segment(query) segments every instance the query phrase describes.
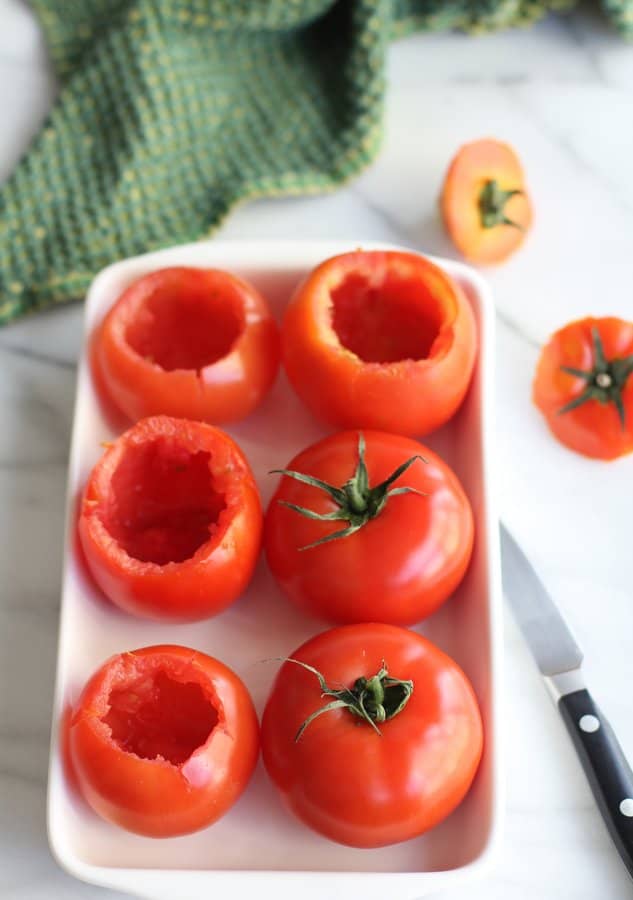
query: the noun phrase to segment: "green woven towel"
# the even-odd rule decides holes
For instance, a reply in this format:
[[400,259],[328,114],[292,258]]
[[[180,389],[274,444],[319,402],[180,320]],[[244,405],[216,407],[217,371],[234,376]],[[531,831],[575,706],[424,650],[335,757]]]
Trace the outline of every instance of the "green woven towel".
[[[528,22],[550,9],[571,6],[575,0],[449,0],[115,0],[31,0],[43,26],[61,87],[60,97],[41,134],[0,194],[0,322],[7,322],[25,312],[81,296],[96,271],[113,260],[169,244],[195,239],[209,233],[236,202],[249,198],[326,191],[358,172],[375,155],[380,134],[387,39],[416,29],[463,28],[475,30]],[[602,0],[621,30],[633,31],[633,0]]]

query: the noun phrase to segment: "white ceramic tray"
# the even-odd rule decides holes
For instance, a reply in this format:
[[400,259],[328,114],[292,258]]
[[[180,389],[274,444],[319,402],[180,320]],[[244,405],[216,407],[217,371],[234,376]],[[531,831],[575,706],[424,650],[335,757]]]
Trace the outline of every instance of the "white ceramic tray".
[[[340,846],[314,834],[287,813],[259,762],[253,781],[235,807],[212,827],[187,837],[159,840],[132,835],[100,820],[70,788],[63,771],[60,722],[91,672],[113,653],[157,643],[179,643],[219,657],[245,679],[260,713],[278,664],[260,661],[285,655],[327,625],[300,614],[282,597],[261,559],[248,593],[220,617],[190,625],[153,624],[124,615],[102,598],[75,552],[76,503],[91,468],[103,451],[100,445],[114,434],[101,413],[87,360],[88,335],[129,282],[157,268],[176,264],[227,268],[255,283],[279,315],[297,283],[310,268],[331,255],[355,248],[354,244],[285,242],[210,242],[186,245],[120,262],[99,273],[89,290],[85,311],[86,341],[79,368],[69,473],[67,530],[48,795],[48,827],[51,849],[61,866],[76,877],[143,897],[169,900],[256,897],[260,900],[326,900],[341,895],[350,900],[411,900],[481,873],[490,861],[499,837],[502,803],[499,701],[501,614],[497,532],[492,485],[493,305],[485,282],[467,266],[436,259],[463,287],[478,320],[481,349],[470,392],[456,418],[427,441],[455,468],[472,502],[477,529],[474,555],[468,574],[456,594],[420,630],[457,660],[473,682],[485,723],[485,752],[478,776],[466,800],[445,822],[421,838],[379,850],[358,850]],[[326,432],[302,407],[281,373],[265,403],[247,420],[229,429],[249,458],[266,504],[277,480],[266,472],[287,464],[293,455]]]

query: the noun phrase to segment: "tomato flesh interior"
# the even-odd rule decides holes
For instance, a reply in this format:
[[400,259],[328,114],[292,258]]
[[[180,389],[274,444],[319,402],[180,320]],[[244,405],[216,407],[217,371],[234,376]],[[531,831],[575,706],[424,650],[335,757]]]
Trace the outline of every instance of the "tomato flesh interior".
[[342,345],[367,363],[388,363],[408,359],[419,360],[427,358],[438,335],[443,321],[443,306],[418,279],[408,278],[399,273],[387,271],[381,278],[353,272],[345,275],[341,283],[331,290],[331,307],[332,325]]
[[112,738],[121,749],[142,758],[153,759],[160,757],[175,765],[179,765],[188,760],[194,751],[205,743],[218,721],[218,712],[198,683],[176,681],[165,670],[161,669],[139,674],[126,685],[114,687],[110,692],[108,700],[109,710],[102,720],[109,726]]
[[170,285],[156,290],[145,299],[126,329],[126,341],[136,353],[167,371],[179,369],[199,370],[218,361],[229,353],[245,327],[244,310],[238,294],[216,288],[190,287],[177,291]]
[[164,565],[170,562],[181,562],[192,557],[197,550],[210,539],[222,511],[226,507],[225,496],[214,488],[210,465],[211,453],[202,451],[192,452],[169,437],[160,437],[153,441],[128,446],[112,477],[110,494],[101,513],[103,525],[129,556],[140,561]]

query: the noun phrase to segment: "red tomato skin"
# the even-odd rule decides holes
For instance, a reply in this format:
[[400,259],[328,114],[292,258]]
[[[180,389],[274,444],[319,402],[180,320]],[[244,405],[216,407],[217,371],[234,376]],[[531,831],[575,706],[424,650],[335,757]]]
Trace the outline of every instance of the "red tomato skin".
[[[119,298],[107,314],[97,331],[94,359],[98,377],[110,398],[130,421],[161,414],[218,424],[239,421],[252,412],[261,402],[275,380],[280,360],[280,344],[278,327],[265,300],[253,286],[225,271],[175,267],[156,271],[134,282]],[[126,328],[143,302],[157,289],[177,291],[225,291],[238,297],[247,323],[229,352],[219,360],[200,369],[180,368],[168,371],[137,353],[126,340]]]
[[414,632],[384,624],[348,625],[327,631],[309,640],[290,656],[318,669],[330,685],[352,685],[358,676],[373,676],[385,661],[391,676],[415,681],[412,697],[399,715],[380,725],[380,736],[345,710],[338,709],[319,716],[307,728],[298,742],[293,739],[306,718],[325,703],[315,676],[289,661],[282,666],[274,683],[262,719],[262,754],[266,769],[291,811],[310,827],[333,841],[359,848],[380,847],[416,837],[442,821],[464,798],[476,774],[483,748],[483,728],[477,702],[470,683],[457,664],[427,640]]
[[[225,433],[207,424],[160,416],[140,421],[108,448],[90,475],[81,504],[78,527],[81,546],[90,572],[105,595],[120,608],[133,615],[149,619],[177,622],[196,621],[220,613],[243,594],[251,580],[260,551],[263,519],[258,489],[247,461],[237,444]],[[213,451],[213,470],[221,474],[231,495],[230,509],[223,511],[222,527],[188,560],[160,565],[140,561],[128,556],[107,531],[99,517],[99,509],[108,497],[110,479],[124,451],[126,442],[139,442],[166,434],[194,452],[201,449]]]
[[[205,827],[224,815],[240,796],[251,778],[259,752],[259,733],[257,717],[249,693],[240,679],[227,667],[217,660],[185,647],[163,645],[144,648],[112,657],[92,677],[86,685],[76,706],[69,728],[69,746],[72,765],[82,794],[94,811],[106,820],[138,834],[154,837],[169,837],[189,833]],[[112,740],[109,727],[98,718],[107,711],[107,697],[118,670],[130,663],[125,657],[141,658],[159,655],[178,672],[187,674],[188,679],[204,685],[222,709],[222,718],[203,747],[195,753],[196,760],[178,767],[162,759],[144,759],[123,750]],[[189,764],[190,778],[182,771]]]
[[[392,251],[359,251],[330,258],[315,268],[297,289],[285,312],[282,327],[282,356],[285,369],[292,386],[305,404],[318,419],[340,428],[364,427],[409,435],[423,436],[437,429],[455,414],[468,391],[477,351],[477,333],[473,312],[461,289],[449,276],[428,260],[416,254]],[[377,273],[398,272],[427,286],[444,306],[444,322],[428,358],[420,360],[408,359],[387,363],[367,363],[341,344],[332,326],[330,289],[348,273],[364,272],[372,279]]]
[[[428,495],[407,494],[390,498],[381,514],[351,536],[305,550],[299,549],[344,526],[345,522],[323,523],[307,519],[279,503],[280,499],[324,513],[336,508],[326,494],[283,476],[269,506],[265,522],[264,546],[270,570],[288,598],[310,615],[336,623],[381,621],[398,625],[409,625],[428,617],[453,593],[463,578],[471,558],[475,529],[470,504],[455,474],[434,452],[410,438],[363,429],[370,485],[379,484],[408,458],[420,453],[428,462],[415,461],[394,486],[410,486]],[[357,459],[358,432],[348,431],[329,436],[296,456],[286,468],[301,471],[340,487],[353,473]]]
[[561,414],[560,409],[583,392],[586,384],[583,380],[562,371],[561,365],[586,370],[592,369],[594,359],[593,352],[592,329],[596,328],[600,335],[607,360],[633,355],[633,323],[615,317],[587,318],[570,323],[554,333],[542,350],[537,366],[533,386],[533,401],[543,414],[552,433],[565,446],[587,457],[604,460],[613,460],[633,451],[633,377],[629,377],[622,391],[626,426],[622,427],[614,404],[601,405],[598,401],[590,400],[574,410]]

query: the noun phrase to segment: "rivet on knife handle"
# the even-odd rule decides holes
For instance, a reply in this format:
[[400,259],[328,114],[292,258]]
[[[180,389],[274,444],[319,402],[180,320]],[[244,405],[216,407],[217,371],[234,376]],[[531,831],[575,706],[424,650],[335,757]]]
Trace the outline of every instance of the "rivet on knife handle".
[[597,803],[613,840],[629,872],[633,877],[633,774],[614,733],[605,717],[595,704],[588,690],[584,689],[560,696],[558,707],[572,739]]

